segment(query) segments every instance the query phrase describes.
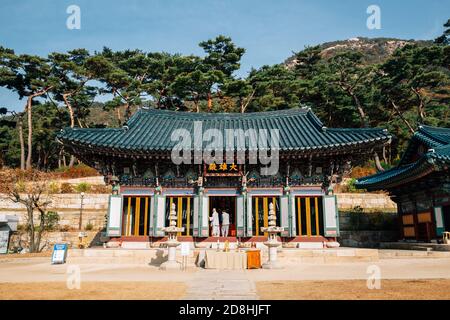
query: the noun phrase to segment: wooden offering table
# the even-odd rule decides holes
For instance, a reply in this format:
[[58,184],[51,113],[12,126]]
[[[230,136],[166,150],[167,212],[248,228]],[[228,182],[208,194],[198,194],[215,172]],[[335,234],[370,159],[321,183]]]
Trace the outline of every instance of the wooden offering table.
[[207,250],[205,253],[205,269],[246,269],[247,265],[247,256],[245,252],[220,252]]
[[261,251],[259,250],[248,250],[247,253],[247,269],[257,269],[261,268]]

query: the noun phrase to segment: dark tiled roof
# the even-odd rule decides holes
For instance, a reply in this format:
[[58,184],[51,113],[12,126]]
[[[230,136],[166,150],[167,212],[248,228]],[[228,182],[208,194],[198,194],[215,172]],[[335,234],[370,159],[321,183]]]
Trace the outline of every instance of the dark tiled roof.
[[[57,138],[65,144],[75,148],[84,145],[92,148],[99,147],[114,150],[147,152],[156,151],[170,151],[176,143],[171,141],[171,134],[175,129],[184,128],[193,136],[194,126],[194,121],[201,121],[203,132],[208,129],[217,129],[226,136],[224,129],[256,129],[279,129],[280,137],[280,147],[281,151],[300,150],[313,150],[331,148],[340,148],[346,146],[359,146],[367,144],[385,144],[391,137],[386,130],[377,128],[359,129],[333,129],[325,127],[309,108],[292,109],[268,112],[248,113],[194,113],[147,109],[139,109],[130,119],[123,128],[118,129],[112,128],[95,129],[83,128],[66,128],[60,132]],[[238,143],[237,148],[249,150],[248,138],[243,146]],[[204,142],[203,148],[210,143]]]
[[[444,169],[450,164],[450,128],[441,128],[426,126],[420,126],[418,131],[413,136],[398,166],[389,170],[370,176],[358,179],[356,183],[356,187],[372,190],[388,189],[420,178],[428,174],[433,171]],[[411,163],[411,157],[416,152],[418,143],[424,144],[429,149],[417,160]]]

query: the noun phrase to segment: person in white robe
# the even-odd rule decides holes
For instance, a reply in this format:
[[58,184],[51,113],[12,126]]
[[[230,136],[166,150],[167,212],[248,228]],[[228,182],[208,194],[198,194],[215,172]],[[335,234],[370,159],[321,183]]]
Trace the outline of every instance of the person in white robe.
[[220,236],[220,226],[219,215],[215,208],[213,208],[212,216],[209,218],[211,223],[212,229],[212,236]]
[[222,234],[223,237],[227,237],[228,235],[230,222],[229,218],[229,214],[227,212],[223,211],[222,214],[222,224],[221,228]]

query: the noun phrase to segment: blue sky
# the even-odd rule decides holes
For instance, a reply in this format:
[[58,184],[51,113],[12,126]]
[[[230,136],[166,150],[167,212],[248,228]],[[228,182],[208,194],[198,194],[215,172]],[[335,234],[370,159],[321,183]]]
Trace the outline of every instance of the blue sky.
[[[358,36],[371,37],[393,37],[405,39],[432,39],[442,33],[442,25],[450,16],[450,0],[343,0],[339,1],[311,0],[131,0],[122,1],[91,0],[0,0],[0,45],[14,49],[18,53],[45,55],[53,51],[66,51],[70,49],[83,47],[93,51],[106,46],[115,50],[138,48],[147,51],[161,51],[186,54],[202,54],[198,42],[223,34],[232,37],[235,43],[247,49],[238,76],[245,76],[252,67],[278,63],[306,46],[329,41],[346,39]],[[65,11],[69,5],[78,5],[81,10],[81,30],[70,30],[65,26],[68,15]],[[377,4],[381,10],[381,30],[369,30],[366,25],[368,5]],[[24,101],[19,101],[17,96],[0,87],[0,105],[19,110],[23,109]]]

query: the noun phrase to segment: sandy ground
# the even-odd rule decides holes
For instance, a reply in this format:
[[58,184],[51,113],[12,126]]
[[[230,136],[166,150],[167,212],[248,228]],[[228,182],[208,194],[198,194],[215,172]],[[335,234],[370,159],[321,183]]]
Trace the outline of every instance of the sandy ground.
[[441,299],[450,300],[450,279],[418,280],[390,280],[382,280],[380,289],[368,289],[367,284],[365,280],[346,280],[324,281],[265,281],[256,283],[257,293],[261,299],[276,300],[325,300],[329,299],[336,300],[383,300],[414,299],[434,300]]
[[77,288],[69,289],[66,282],[35,282],[33,283],[0,283],[0,299],[3,300],[68,300],[72,299],[81,300],[109,299],[128,300],[155,300],[178,299],[184,296],[186,289],[185,284],[176,282],[167,283],[165,282],[140,282],[142,283],[130,282],[126,283],[122,282],[83,282],[78,290]]
[[[310,264],[304,263],[277,270],[245,270],[223,271],[192,268],[182,272],[161,271],[155,266],[143,264],[131,264],[107,262],[99,263],[88,257],[80,260],[78,264],[51,265],[49,257],[41,256],[33,257],[22,255],[9,255],[8,259],[0,259],[0,299],[203,299],[209,299],[212,295],[204,290],[210,290],[219,298],[230,293],[230,299],[238,298],[241,293],[239,288],[228,288],[226,284],[240,284],[255,288],[255,295],[260,299],[446,299],[450,299],[450,259],[436,258],[381,259],[376,262],[364,262],[321,264]],[[375,266],[379,268],[381,279],[381,289],[368,290],[366,280],[369,276],[368,270]],[[80,276],[81,288],[69,290],[67,284],[75,270]]]
[[17,253],[0,255],[0,261],[4,260],[13,259],[22,259],[26,258],[43,257],[51,257],[52,255],[52,251],[42,251],[44,252],[34,253]]

